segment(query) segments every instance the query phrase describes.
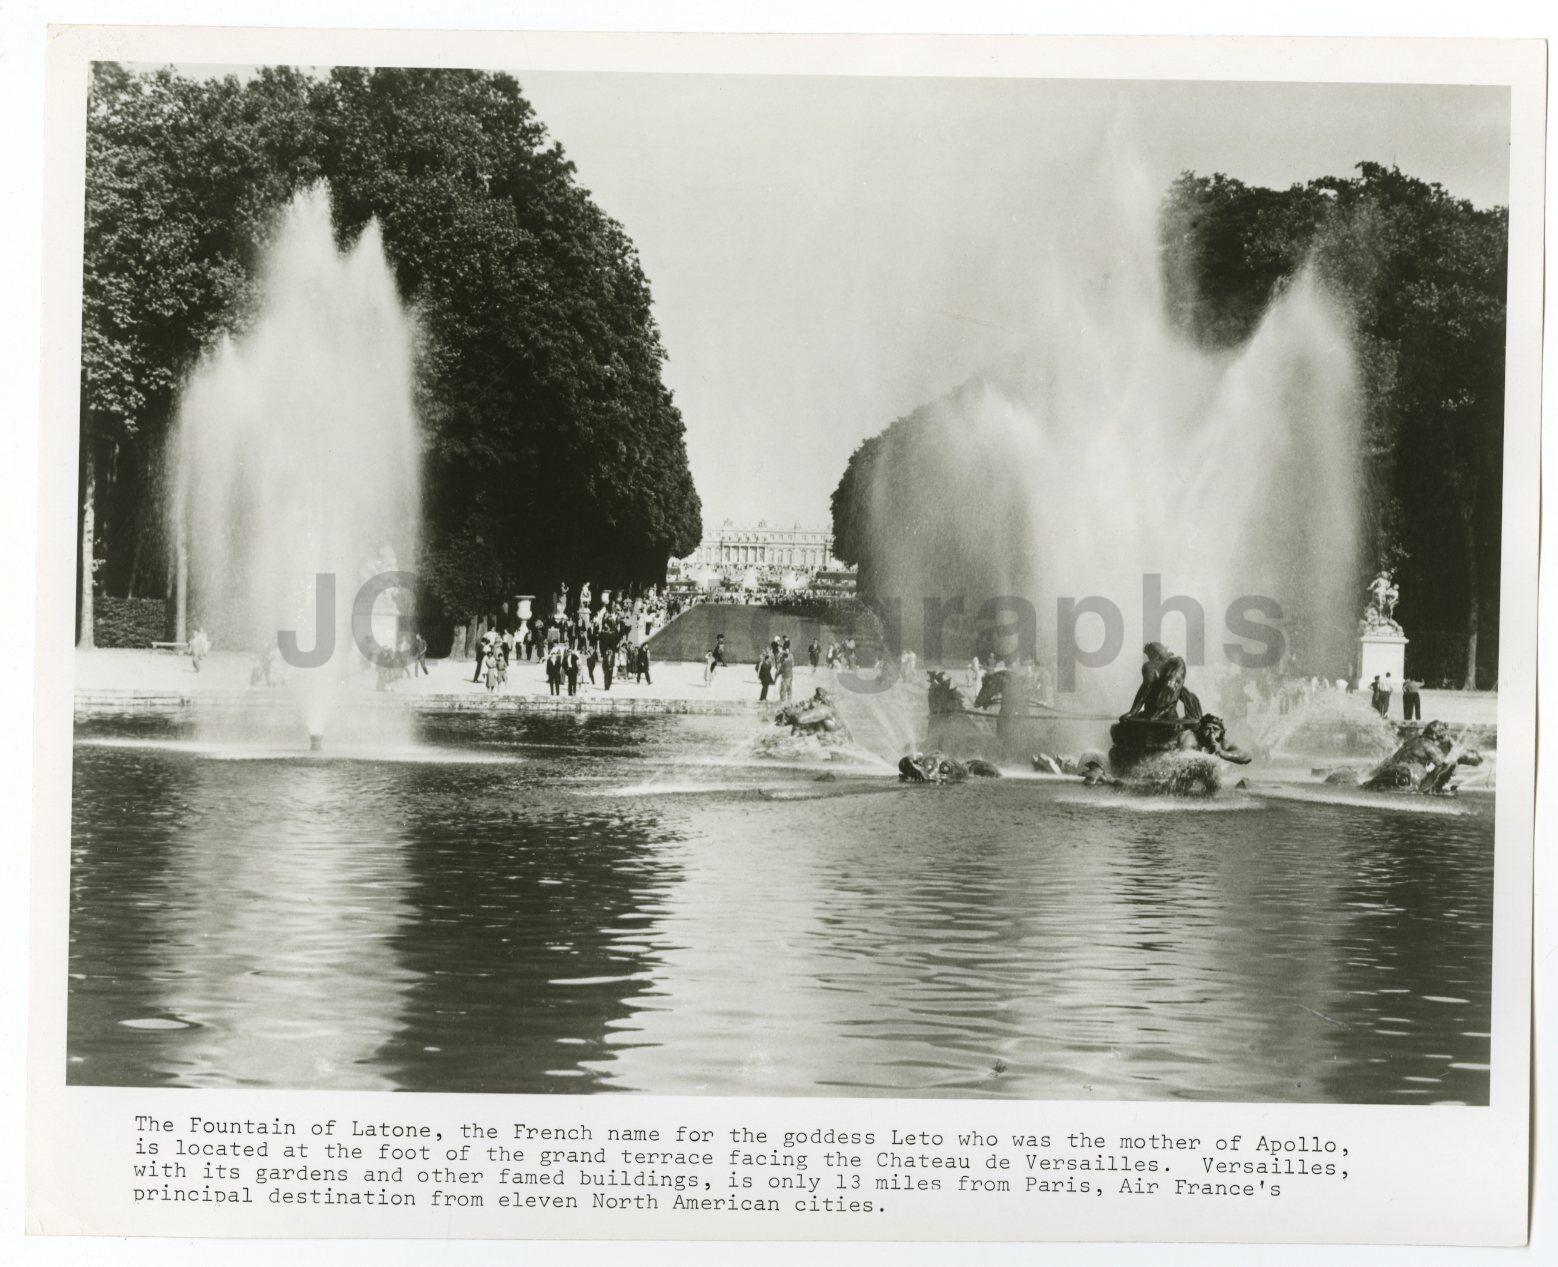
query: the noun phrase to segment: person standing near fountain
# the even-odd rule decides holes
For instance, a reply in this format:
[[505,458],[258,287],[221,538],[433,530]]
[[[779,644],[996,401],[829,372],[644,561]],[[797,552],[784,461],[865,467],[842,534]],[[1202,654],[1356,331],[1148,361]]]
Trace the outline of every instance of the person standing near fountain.
[[1418,680],[1410,678],[1405,678],[1402,684],[1403,721],[1421,721],[1421,704],[1420,693],[1423,684]]
[[202,626],[197,626],[190,638],[188,646],[192,661],[193,672],[200,673],[202,661],[210,654],[211,645],[207,636],[204,631]]
[[273,638],[268,645],[263,646],[255,653],[255,660],[251,670],[250,685],[254,686],[262,684],[270,687],[278,684],[281,676],[280,669],[281,656],[276,640]]
[[481,681],[485,672],[486,654],[493,635],[490,629],[483,632],[478,641],[475,656],[475,667],[471,681],[475,684]]

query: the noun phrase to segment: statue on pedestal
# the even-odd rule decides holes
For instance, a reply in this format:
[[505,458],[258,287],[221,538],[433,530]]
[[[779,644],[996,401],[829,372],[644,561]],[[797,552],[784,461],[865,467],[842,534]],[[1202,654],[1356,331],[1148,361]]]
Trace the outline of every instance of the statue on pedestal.
[[1366,607],[1359,628],[1361,634],[1373,631],[1390,632],[1399,634],[1403,632],[1400,625],[1393,617],[1394,609],[1399,598],[1399,590],[1394,581],[1392,572],[1385,568],[1373,579],[1368,588],[1371,600]]
[[591,588],[590,584],[587,580],[581,587],[578,602],[581,615],[588,615],[591,605]]

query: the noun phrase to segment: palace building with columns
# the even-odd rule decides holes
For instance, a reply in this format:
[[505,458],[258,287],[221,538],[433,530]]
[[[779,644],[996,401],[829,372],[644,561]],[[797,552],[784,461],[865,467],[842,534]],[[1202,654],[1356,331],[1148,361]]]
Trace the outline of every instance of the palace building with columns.
[[708,531],[699,547],[689,555],[670,564],[670,576],[690,577],[714,573],[723,578],[738,579],[751,568],[760,576],[794,575],[798,577],[815,577],[821,573],[844,573],[854,571],[832,556],[833,535],[827,528],[773,527],[761,520],[754,526],[739,526],[727,518],[719,527]]

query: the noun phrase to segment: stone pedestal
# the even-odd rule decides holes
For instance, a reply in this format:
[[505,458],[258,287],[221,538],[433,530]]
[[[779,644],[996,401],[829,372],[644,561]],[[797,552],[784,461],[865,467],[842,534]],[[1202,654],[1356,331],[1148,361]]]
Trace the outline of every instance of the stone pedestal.
[[1360,690],[1366,690],[1376,675],[1383,679],[1388,672],[1397,692],[1404,677],[1404,655],[1409,640],[1403,633],[1385,628],[1373,628],[1359,636],[1358,685]]

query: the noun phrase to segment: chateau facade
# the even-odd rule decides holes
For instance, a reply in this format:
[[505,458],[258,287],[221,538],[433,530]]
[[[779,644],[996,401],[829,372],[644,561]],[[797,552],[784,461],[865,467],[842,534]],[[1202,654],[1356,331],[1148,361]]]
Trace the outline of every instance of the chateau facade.
[[713,570],[722,573],[753,568],[763,572],[790,572],[815,575],[820,572],[850,571],[832,555],[833,535],[827,529],[801,527],[770,527],[764,520],[751,527],[738,526],[727,518],[719,527],[708,532],[697,549],[685,558],[673,561],[671,567],[673,573]]

